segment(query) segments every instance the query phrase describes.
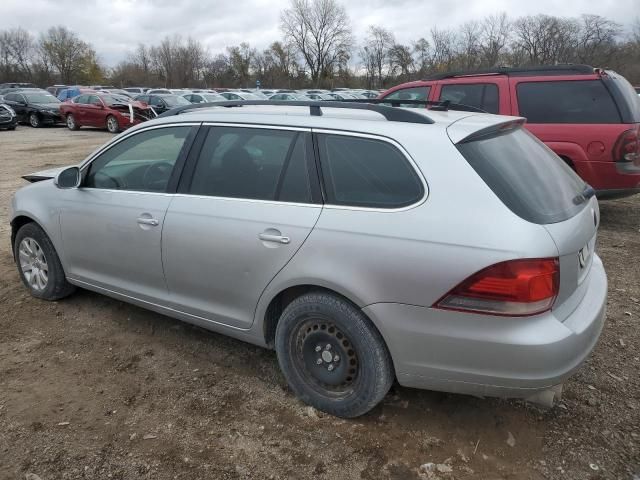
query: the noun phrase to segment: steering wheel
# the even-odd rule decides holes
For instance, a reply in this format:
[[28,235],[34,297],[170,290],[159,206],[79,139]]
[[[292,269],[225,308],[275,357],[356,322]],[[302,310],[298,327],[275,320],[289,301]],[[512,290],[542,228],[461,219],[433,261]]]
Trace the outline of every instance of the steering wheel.
[[[157,162],[149,165],[144,172],[142,182],[144,187],[152,189],[160,182],[165,182],[168,178],[173,167],[172,163],[166,162]],[[161,186],[165,185],[163,183]]]
[[112,182],[116,189],[121,189],[125,186],[120,183],[118,179],[108,174],[98,170],[94,176],[94,184],[99,185],[103,188],[110,188],[108,187],[102,186],[104,181],[99,179],[99,177],[104,177],[107,182]]

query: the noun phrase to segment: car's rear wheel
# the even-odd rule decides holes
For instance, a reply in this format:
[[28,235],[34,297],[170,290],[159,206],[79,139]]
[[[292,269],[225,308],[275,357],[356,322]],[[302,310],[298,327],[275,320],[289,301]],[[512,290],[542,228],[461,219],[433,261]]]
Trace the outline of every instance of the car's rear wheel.
[[382,400],[392,385],[394,373],[391,357],[381,335],[366,316],[352,304],[336,295],[320,292],[304,294],[286,307],[277,325],[275,343],[280,366],[291,388],[301,400],[320,410],[340,417],[353,418],[368,412]]
[[39,298],[47,300],[57,300],[67,296],[73,292],[76,288],[68,282],[58,256],[52,243],[44,231],[34,223],[27,223],[19,229],[16,235],[14,246],[14,255],[18,268],[19,274],[24,284],[33,296]]
[[119,132],[119,125],[117,120],[113,115],[109,115],[106,120],[107,129],[109,132],[114,134]]
[[73,114],[68,114],[66,117],[66,123],[69,130],[77,131],[80,127],[77,123]]
[[38,114],[34,112],[32,112],[29,116],[29,124],[34,128],[38,128],[42,126],[42,122]]

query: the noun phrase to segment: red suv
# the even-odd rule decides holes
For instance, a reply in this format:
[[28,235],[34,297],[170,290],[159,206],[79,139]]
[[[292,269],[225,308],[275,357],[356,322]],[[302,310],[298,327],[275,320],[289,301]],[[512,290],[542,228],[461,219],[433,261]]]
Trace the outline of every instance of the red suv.
[[612,71],[598,69],[585,65],[564,65],[526,68],[499,68],[476,72],[462,72],[434,75],[424,80],[401,84],[383,93],[380,98],[398,100],[447,101],[479,108],[489,113],[527,117],[528,129],[562,158],[587,182],[595,188],[600,198],[622,196],[640,192],[640,97],[625,78]]

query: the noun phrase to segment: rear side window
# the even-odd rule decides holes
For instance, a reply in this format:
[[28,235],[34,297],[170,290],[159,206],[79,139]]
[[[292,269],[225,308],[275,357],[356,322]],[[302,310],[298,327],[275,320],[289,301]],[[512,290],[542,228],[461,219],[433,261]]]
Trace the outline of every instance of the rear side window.
[[307,134],[291,131],[229,127],[212,127],[209,131],[198,160],[189,191],[190,194],[220,197],[283,201],[302,203],[311,203],[311,191],[308,170],[307,150],[305,146]]
[[560,81],[526,82],[517,85],[517,93],[520,115],[526,117],[529,123],[536,124],[553,123],[576,124],[612,124],[621,122],[621,117],[611,95],[601,80],[583,80],[581,81]]
[[499,135],[481,137],[475,140],[458,144],[457,148],[482,179],[508,208],[525,220],[539,224],[546,224],[560,222],[572,217],[581,210],[586,199],[582,195],[586,185],[557,155],[526,130],[520,128]]
[[499,99],[498,88],[496,84],[487,83],[485,84],[451,84],[442,86],[441,91],[440,100],[471,106],[481,109],[489,113],[496,114],[499,112]]
[[[415,87],[398,90],[384,97],[384,99],[391,100],[404,100],[423,101],[427,101],[431,88],[430,86],[425,86],[423,87]],[[401,106],[406,107],[412,107],[423,108],[423,106],[411,104],[401,105]]]
[[421,199],[424,193],[424,188],[416,172],[404,155],[394,146],[384,141],[366,138],[338,135],[322,134],[318,136],[322,169],[328,204],[378,208],[398,208],[410,205]]

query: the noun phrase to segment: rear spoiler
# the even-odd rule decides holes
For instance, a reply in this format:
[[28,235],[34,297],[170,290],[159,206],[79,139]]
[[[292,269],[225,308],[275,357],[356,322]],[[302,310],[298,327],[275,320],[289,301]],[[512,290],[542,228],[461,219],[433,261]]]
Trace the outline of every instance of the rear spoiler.
[[447,129],[447,133],[454,144],[464,143],[478,140],[484,137],[492,136],[502,134],[522,127],[525,123],[527,119],[520,117],[512,117],[480,115],[463,118],[451,124]]

